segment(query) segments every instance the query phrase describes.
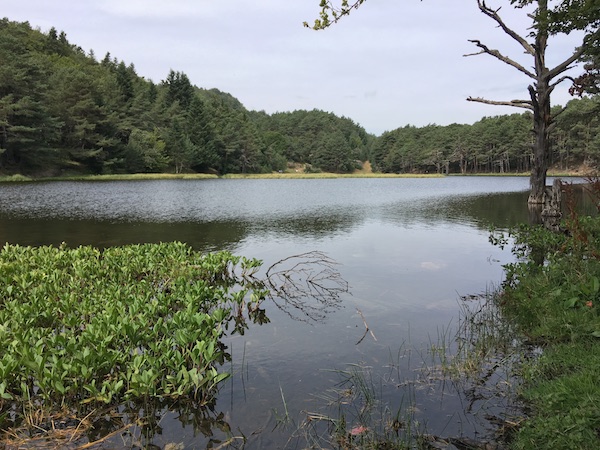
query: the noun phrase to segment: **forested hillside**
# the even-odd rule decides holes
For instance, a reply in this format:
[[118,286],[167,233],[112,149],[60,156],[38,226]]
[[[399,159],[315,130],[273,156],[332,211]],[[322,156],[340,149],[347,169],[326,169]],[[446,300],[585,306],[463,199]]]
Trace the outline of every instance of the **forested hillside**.
[[[5,18],[0,23],[0,175],[20,174],[38,176],[79,174],[165,172],[254,173],[286,170],[292,163],[302,165],[307,171],[352,172],[363,161],[370,160],[375,170],[385,172],[432,172],[447,173],[528,171],[531,157],[531,118],[526,114],[485,118],[472,125],[428,126],[420,128],[408,126],[375,137],[349,119],[319,110],[272,113],[248,111],[234,96],[215,89],[204,89],[193,85],[186,73],[170,70],[162,81],[155,83],[136,73],[134,65],[106,55],[101,59],[69,42],[65,33],[52,29],[44,33],[25,23],[12,22]],[[598,111],[599,97],[573,100],[565,112],[558,116],[552,162],[562,170],[585,164],[595,169],[600,163],[600,145]]]
[[290,130],[285,120],[271,119],[266,114],[249,112],[236,98],[215,89],[207,90],[193,86],[185,73],[171,70],[161,82],[156,84],[138,75],[133,64],[115,59],[108,54],[99,60],[68,41],[65,33],[51,29],[47,34],[31,28],[28,23],[16,23],[3,18],[0,24],[0,174],[18,173],[41,176],[75,173],[198,172],[232,173],[263,172],[286,169],[288,160],[337,171],[353,170],[355,154],[365,155],[366,132],[350,121],[319,111],[293,113],[305,117],[306,128],[295,128],[292,134],[282,134]]

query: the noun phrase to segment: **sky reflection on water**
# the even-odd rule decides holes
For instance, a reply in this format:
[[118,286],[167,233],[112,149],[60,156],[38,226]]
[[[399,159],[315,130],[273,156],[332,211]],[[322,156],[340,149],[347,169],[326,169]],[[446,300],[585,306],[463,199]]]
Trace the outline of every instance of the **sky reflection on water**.
[[[527,219],[527,178],[451,177],[428,179],[247,180],[200,180],[113,182],[58,182],[0,186],[0,235],[3,241],[28,245],[58,244],[63,241],[72,246],[90,244],[102,247],[132,243],[180,240],[206,252],[223,249],[264,260],[265,267],[280,259],[313,250],[323,251],[340,263],[339,270],[350,286],[350,294],[343,297],[343,306],[320,323],[297,322],[272,305],[266,305],[271,324],[251,327],[245,335],[227,338],[233,357],[233,379],[224,384],[216,406],[232,428],[252,437],[246,448],[282,448],[294,430],[277,428],[277,414],[283,413],[282,392],[292,418],[299,424],[307,412],[323,408],[323,395],[339,381],[336,371],[351,363],[371,366],[376,384],[389,372],[392,362],[408,381],[427,360],[426,350],[441,332],[456,325],[461,296],[485,292],[502,282],[502,265],[512,260],[510,253],[488,244],[489,224],[504,228]],[[460,411],[461,394],[450,389],[440,406],[440,386],[419,391],[418,398],[429,426],[447,433],[478,430],[479,425]],[[164,416],[162,436],[155,436],[155,443],[184,442],[187,448],[204,448],[208,440],[190,426],[182,427],[173,413]],[[404,389],[385,386],[386,402],[398,405],[409,393]],[[365,332],[365,322],[373,333],[357,344]],[[399,350],[413,352],[412,359]]]

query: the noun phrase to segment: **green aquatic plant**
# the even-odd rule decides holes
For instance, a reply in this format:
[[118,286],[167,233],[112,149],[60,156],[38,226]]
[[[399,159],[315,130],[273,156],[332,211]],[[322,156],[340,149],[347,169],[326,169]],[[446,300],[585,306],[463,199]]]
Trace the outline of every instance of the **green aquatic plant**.
[[101,250],[91,247],[68,248],[44,247],[37,248],[5,245],[0,254],[0,405],[2,413],[14,402],[49,405],[99,403],[108,404],[141,397],[177,398],[188,395],[203,403],[214,393],[218,384],[230,375],[219,371],[217,367],[230,357],[220,340],[227,329],[233,326],[232,332],[242,332],[247,325],[244,320],[234,320],[245,314],[246,320],[267,321],[260,306],[269,292],[251,276],[262,263],[225,252],[203,255],[180,243],[152,245],[135,245]]
[[[175,242],[114,247],[102,250],[89,246],[75,248],[46,246],[37,248],[6,244],[0,251],[0,429],[11,430],[6,436],[21,438],[32,430],[55,429],[54,424],[68,417],[76,417],[75,435],[108,411],[122,417],[123,431],[140,425],[146,431],[152,418],[116,412],[129,405],[140,405],[145,415],[159,404],[162,409],[191,405],[194,411],[212,411],[219,385],[231,375],[220,367],[232,358],[222,340],[226,334],[244,333],[251,323],[262,324],[270,322],[262,305],[266,298],[289,314],[294,308],[309,320],[319,320],[326,311],[340,306],[341,294],[347,291],[347,284],[334,268],[335,262],[319,251],[286,257],[261,272],[262,261],[234,255],[228,252],[201,254],[185,244]],[[203,433],[214,424],[229,438],[236,439],[222,420],[210,414],[198,425]]]

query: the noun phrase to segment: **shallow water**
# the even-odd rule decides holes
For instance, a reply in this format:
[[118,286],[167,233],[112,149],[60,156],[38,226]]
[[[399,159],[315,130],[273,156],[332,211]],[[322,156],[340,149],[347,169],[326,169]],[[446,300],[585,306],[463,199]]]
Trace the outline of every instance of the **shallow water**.
[[[326,399],[343,377],[339,371],[358,365],[366,367],[382,403],[393,410],[416,403],[416,418],[434,434],[475,436],[485,430],[476,411],[464,412],[469,399],[454,386],[431,375],[436,362],[428,352],[432,344],[453,337],[462,296],[483,293],[502,282],[502,265],[512,260],[511,254],[488,243],[490,224],[500,229],[527,220],[528,179],[517,177],[448,177],[423,179],[207,180],[172,180],[109,182],[50,182],[0,186],[0,240],[26,245],[59,244],[109,246],[140,242],[183,241],[202,251],[226,250],[263,260],[266,267],[285,257],[315,250],[322,251],[339,263],[339,271],[350,286],[350,293],[341,297],[341,304],[319,322],[309,320],[298,310],[281,310],[271,304],[266,305],[269,324],[251,327],[244,335],[226,339],[234,360],[222,369],[234,371],[234,376],[222,386],[214,411],[208,415],[228,424],[233,435],[247,437],[246,448],[304,448],[311,423],[305,422],[311,413],[329,413]],[[181,442],[188,448],[205,448],[210,439],[224,436],[215,422],[187,423],[181,412],[161,414],[160,433],[145,439],[162,448],[166,443]]]

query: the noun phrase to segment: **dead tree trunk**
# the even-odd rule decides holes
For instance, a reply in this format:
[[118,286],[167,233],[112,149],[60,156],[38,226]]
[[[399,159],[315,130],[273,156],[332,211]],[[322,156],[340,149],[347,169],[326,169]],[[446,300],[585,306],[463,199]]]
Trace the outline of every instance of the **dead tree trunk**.
[[528,201],[529,205],[542,205],[546,198],[546,177],[550,155],[550,133],[553,127],[553,118],[551,114],[551,94],[556,86],[569,77],[564,76],[553,82],[555,78],[571,68],[571,66],[583,53],[585,44],[576,49],[570,57],[552,69],[546,68],[546,52],[549,34],[547,29],[548,11],[548,0],[538,0],[534,2],[537,6],[533,19],[533,24],[535,43],[530,43],[506,25],[498,13],[499,9],[493,9],[487,6],[485,0],[477,0],[480,11],[495,21],[503,31],[521,45],[527,54],[534,58],[534,71],[530,70],[497,50],[489,48],[478,40],[471,40],[481,51],[475,54],[487,54],[509,65],[528,76],[534,83],[528,87],[530,100],[495,101],[478,97],[470,97],[466,100],[489,104],[510,106],[528,109],[533,112],[533,132],[535,136],[533,147],[533,154],[530,181],[530,193]]
[[[530,194],[528,200],[528,204],[543,204],[545,199],[546,179],[550,149],[550,142],[549,135],[552,122],[550,96],[552,89],[549,84],[548,71],[545,62],[548,34],[545,29],[539,28],[536,34],[534,50],[535,70],[535,85],[528,88],[530,95],[533,114],[533,131],[535,138],[533,146],[533,161],[530,179]],[[543,10],[539,12],[547,15],[547,0],[538,2]]]
[[552,231],[559,231],[562,214],[561,206],[562,200],[562,183],[560,179],[555,179],[552,187],[546,188],[544,199],[544,203],[541,212],[541,219],[545,227]]

